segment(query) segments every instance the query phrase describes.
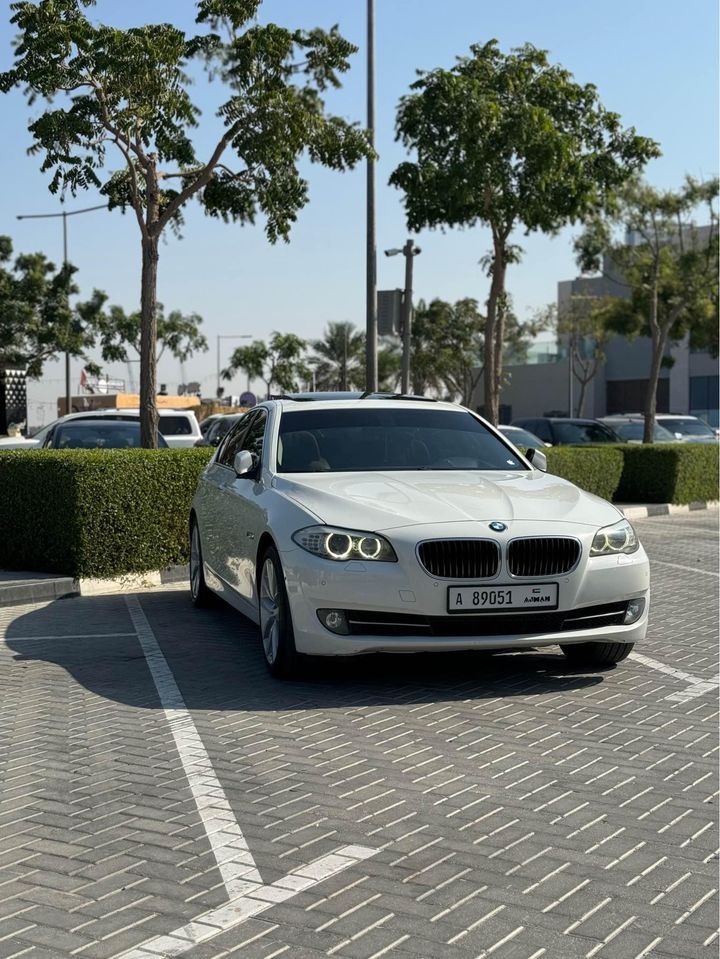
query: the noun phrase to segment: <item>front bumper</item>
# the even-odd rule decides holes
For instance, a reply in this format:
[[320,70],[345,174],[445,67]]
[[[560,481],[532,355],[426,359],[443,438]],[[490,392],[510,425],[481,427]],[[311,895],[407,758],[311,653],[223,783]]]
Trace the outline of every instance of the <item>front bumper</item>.
[[[298,653],[313,655],[342,656],[373,652],[387,652],[525,648],[601,640],[635,644],[646,635],[649,603],[649,563],[642,547],[632,555],[588,558],[589,545],[595,530],[563,524],[563,533],[575,536],[583,542],[580,563],[568,574],[532,579],[512,578],[501,572],[492,585],[549,582],[558,582],[558,611],[552,615],[539,610],[531,612],[471,615],[447,613],[447,586],[471,584],[464,581],[431,577],[419,564],[415,551],[417,541],[447,536],[447,526],[393,530],[389,536],[398,556],[398,563],[339,563],[320,559],[296,547],[281,552]],[[578,619],[584,610],[589,614],[616,610],[629,599],[644,598],[645,608],[637,623],[621,626],[622,617],[599,616],[583,625]],[[342,609],[354,620],[352,635],[337,635],[319,623],[317,609]],[[508,532],[508,536],[547,534],[547,525],[525,523]],[[486,536],[487,528],[469,529],[477,524],[463,524],[463,536]],[[370,615],[374,625],[363,633],[362,621]],[[387,613],[387,630],[377,627]]]

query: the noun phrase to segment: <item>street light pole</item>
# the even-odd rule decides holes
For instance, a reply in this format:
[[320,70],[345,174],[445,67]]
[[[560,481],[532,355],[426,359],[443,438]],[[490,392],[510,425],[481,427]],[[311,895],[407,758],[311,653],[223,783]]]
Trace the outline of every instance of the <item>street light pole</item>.
[[412,239],[408,239],[402,249],[390,249],[385,251],[386,256],[394,256],[402,253],[405,258],[405,286],[403,299],[402,322],[402,337],[403,341],[401,387],[401,393],[407,396],[410,392],[411,354],[412,330],[413,258],[421,253],[421,249],[415,245]]
[[[65,274],[66,292],[66,303],[69,307],[69,294],[70,280],[68,272],[69,261],[68,256],[67,217],[103,209],[109,209],[108,203],[69,212],[64,210],[60,213],[15,215],[17,220],[29,219],[41,219],[62,217],[63,225],[63,266]],[[65,414],[71,413],[70,354],[65,350]]]
[[[221,340],[236,339],[250,339],[251,335],[248,334],[244,335],[218,335],[216,338],[217,343],[216,358],[216,368],[217,386],[216,395],[220,398],[221,382]],[[248,391],[249,389],[249,376],[248,378]]]
[[[366,261],[366,390],[376,392],[378,387],[377,328],[376,258],[375,189],[375,164],[373,156],[369,156],[367,160]],[[374,76],[375,68],[374,43],[374,0],[367,0],[367,131],[370,148],[374,150],[375,104]]]

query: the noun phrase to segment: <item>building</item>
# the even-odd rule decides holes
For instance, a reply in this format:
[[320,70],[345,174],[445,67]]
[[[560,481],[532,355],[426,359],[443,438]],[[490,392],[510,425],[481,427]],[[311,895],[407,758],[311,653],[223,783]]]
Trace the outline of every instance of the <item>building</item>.
[[[577,415],[581,383],[571,374],[567,346],[557,341],[549,348],[547,343],[535,345],[524,364],[504,366],[506,383],[501,394],[500,422],[509,422],[514,418],[544,415]],[[641,337],[633,341],[619,336],[611,339],[604,350],[606,359],[587,386],[582,412],[583,416],[595,418],[616,413],[643,411],[651,359],[651,344],[649,338]],[[657,395],[657,412],[688,413],[700,417],[716,428],[719,424],[719,394],[718,359],[705,352],[691,350],[687,339],[667,347],[666,355],[671,362],[661,369]],[[607,261],[601,277],[582,277],[558,283],[557,302],[559,312],[576,296],[604,297],[608,296],[625,297],[629,295],[620,276]],[[481,380],[475,395],[474,409],[482,410],[483,389]]]

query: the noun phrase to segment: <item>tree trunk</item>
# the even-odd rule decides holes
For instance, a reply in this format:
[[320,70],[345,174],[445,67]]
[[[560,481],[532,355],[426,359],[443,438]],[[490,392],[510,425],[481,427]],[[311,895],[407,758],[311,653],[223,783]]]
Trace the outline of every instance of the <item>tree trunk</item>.
[[143,239],[142,244],[141,318],[140,371],[140,411],[141,443],[144,448],[152,449],[157,448],[158,416],[156,404],[157,384],[156,358],[157,314],[157,273],[159,254],[157,237],[152,235]]
[[582,418],[584,409],[584,404],[588,380],[579,380],[580,384],[580,392],[577,404],[577,412],[576,414],[578,418]]
[[652,443],[654,440],[656,408],[657,404],[657,390],[664,351],[667,339],[667,331],[662,329],[652,330],[652,359],[646,396],[644,414],[645,418],[644,427],[643,443]]
[[498,235],[494,235],[493,240],[494,250],[490,293],[487,302],[487,315],[485,324],[484,363],[484,416],[492,425],[497,425],[499,418],[499,376],[496,365],[502,360],[502,343],[498,351],[496,339],[498,330],[498,309],[501,305],[500,301],[504,291],[505,268],[503,245]]

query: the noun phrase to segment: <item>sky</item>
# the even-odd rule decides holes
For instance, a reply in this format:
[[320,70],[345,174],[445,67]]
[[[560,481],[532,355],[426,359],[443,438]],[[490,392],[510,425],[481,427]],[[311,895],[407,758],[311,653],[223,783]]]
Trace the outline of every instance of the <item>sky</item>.
[[[604,105],[620,114],[624,124],[658,141],[664,154],[646,167],[646,178],[657,187],[676,188],[687,173],[706,178],[718,172],[718,6],[715,0],[606,0],[602,5],[585,0],[516,0],[512,3],[469,0],[376,0],[376,101],[378,289],[403,286],[403,259],[383,257],[384,248],[401,246],[408,235],[400,192],[388,185],[389,175],[407,155],[394,136],[395,111],[419,69],[448,67],[473,44],[496,38],[504,51],[528,42],[546,50],[582,83],[594,82]],[[200,313],[210,350],[187,361],[184,372],[173,357],[162,357],[158,378],[173,392],[180,381],[200,380],[208,396],[215,390],[217,336],[267,337],[274,330],[294,332],[308,339],[320,337],[328,321],[348,321],[362,327],[365,321],[365,168],[342,174],[303,164],[310,187],[310,202],[300,214],[289,243],[268,244],[262,226],[227,225],[204,216],[198,206],[187,207],[183,240],[168,235],[160,250],[159,299],[167,308]],[[42,251],[59,264],[62,258],[61,220],[16,220],[17,214],[58,212],[62,207],[48,189],[49,175],[40,172],[41,158],[26,154],[31,141],[26,125],[42,108],[28,105],[19,90],[0,97],[0,128],[3,140],[0,233],[11,235],[16,252]],[[140,241],[133,216],[101,211],[69,219],[69,258],[76,267],[82,298],[98,287],[129,311],[139,308]],[[490,245],[488,230],[423,231],[414,238],[423,251],[415,261],[415,299],[487,298],[488,282],[478,263]],[[342,87],[326,99],[331,112],[366,123],[365,0],[263,0],[261,19],[290,27],[339,26],[341,33],[359,47]],[[508,287],[521,320],[556,299],[556,282],[575,276],[571,227],[555,237],[519,236],[525,256],[508,274]],[[89,12],[92,19],[120,27],[168,21],[192,33],[195,5],[189,0],[100,0]],[[63,363],[48,362],[41,380],[29,385],[29,426],[54,419],[56,399],[64,390]],[[214,112],[220,95],[199,77],[192,94],[204,112],[196,140],[200,158],[211,149],[222,127]],[[0,71],[12,65],[12,31],[8,0],[0,0]],[[103,201],[90,191],[65,199],[68,212]],[[72,389],[76,392],[83,361],[72,360]],[[221,361],[225,365],[236,342],[223,339]],[[125,365],[108,365],[108,374],[129,379]],[[225,389],[236,394],[247,385],[240,375]]]

